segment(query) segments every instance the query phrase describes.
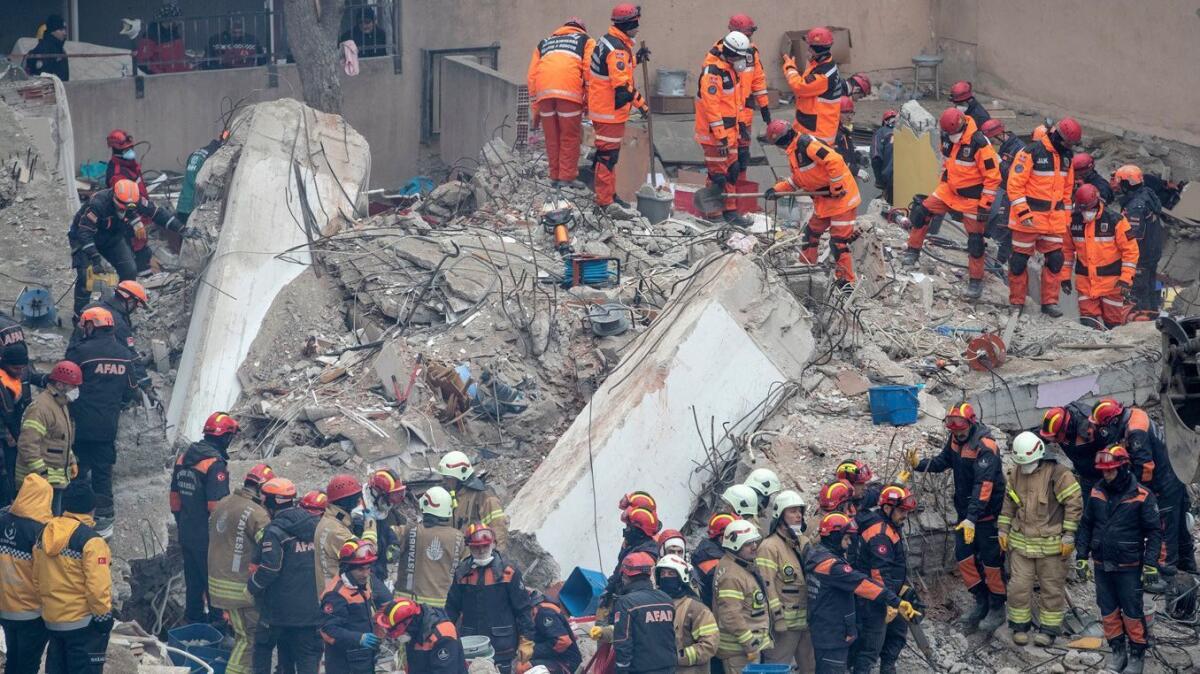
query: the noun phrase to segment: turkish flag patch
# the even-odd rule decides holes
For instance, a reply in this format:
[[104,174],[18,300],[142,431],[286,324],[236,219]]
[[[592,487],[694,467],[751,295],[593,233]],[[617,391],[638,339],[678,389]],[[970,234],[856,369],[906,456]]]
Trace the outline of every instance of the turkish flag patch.
[[99,557],[97,560],[97,564],[102,566],[108,564],[108,558],[106,557]]
[[334,610],[333,606],[330,604],[324,604],[323,608],[324,612],[328,614],[332,614]]
[[225,481],[227,478],[227,473],[223,472],[219,472],[217,475],[217,480],[220,481]]
[[880,556],[886,555],[888,551],[888,547],[883,544],[877,545],[877,551]]

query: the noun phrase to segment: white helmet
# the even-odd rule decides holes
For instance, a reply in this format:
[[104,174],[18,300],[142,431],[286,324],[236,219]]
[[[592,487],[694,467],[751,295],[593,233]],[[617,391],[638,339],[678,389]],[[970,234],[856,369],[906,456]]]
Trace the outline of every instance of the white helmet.
[[[660,549],[665,554],[684,554],[686,551],[686,541],[684,538],[677,536],[673,536],[662,541]],[[674,549],[678,549],[680,552],[676,553],[668,552]]]
[[751,472],[744,483],[747,486],[755,490],[760,496],[768,498],[780,491],[782,487],[780,480],[775,472],[767,468],[758,468]]
[[1019,465],[1026,465],[1041,460],[1044,456],[1045,450],[1043,441],[1034,432],[1026,431],[1019,434],[1012,443],[1013,457],[1014,462]]
[[751,41],[744,33],[737,31],[731,31],[723,38],[723,45],[726,51],[733,52],[737,57],[744,58],[750,56],[751,45]]
[[434,486],[427,490],[419,499],[419,508],[422,513],[443,519],[450,519],[453,514],[453,507],[452,498],[447,490],[439,486]]
[[761,535],[756,525],[746,520],[736,520],[728,525],[723,533],[722,548],[734,552],[741,550],[746,544],[761,540]]
[[438,472],[445,477],[455,478],[461,481],[466,481],[473,475],[474,471],[471,461],[467,455],[460,451],[452,451],[445,454],[440,461],[438,467]]
[[685,585],[690,583],[690,565],[684,558],[676,554],[667,554],[662,556],[656,564],[656,569],[670,569],[676,572]]
[[551,674],[549,669],[543,665],[539,665],[531,668],[532,669],[527,670],[525,674]]
[[773,503],[773,517],[777,522],[781,519],[783,514],[788,508],[797,507],[804,509],[806,505],[805,501],[799,493],[793,490],[780,491],[774,498]]
[[736,484],[727,488],[721,496],[722,500],[732,508],[735,514],[744,517],[752,517],[758,515],[758,493],[753,489],[743,484]]

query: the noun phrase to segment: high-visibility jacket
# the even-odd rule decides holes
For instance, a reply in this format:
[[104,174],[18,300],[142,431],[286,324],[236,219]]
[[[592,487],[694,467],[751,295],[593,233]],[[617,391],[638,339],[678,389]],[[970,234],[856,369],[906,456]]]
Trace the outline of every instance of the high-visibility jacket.
[[[1008,177],[1007,192],[1010,202],[1010,229],[1043,235],[1050,239],[1063,236],[1068,225],[1073,196],[1074,176],[1071,153],[1060,154],[1054,147],[1047,135],[1028,144],[1016,154]],[[1026,226],[1022,221],[1029,218],[1033,218],[1033,227]]]
[[1078,528],[1083,509],[1083,498],[1080,485],[1069,468],[1052,460],[1043,460],[1035,471],[1027,474],[1015,467],[1008,472],[1006,496],[998,522],[998,530],[1009,535],[1009,549],[1029,558],[1037,558],[1061,555],[1062,535],[1074,535]]
[[351,529],[352,521],[351,514],[331,502],[317,523],[313,539],[314,548],[314,563],[315,578],[318,588],[323,588],[331,581],[336,579],[340,574],[340,566],[339,557],[342,546],[348,540],[355,537]]
[[[1126,218],[1117,211],[1105,209],[1102,201],[1096,218],[1090,222],[1085,221],[1077,208],[1071,217],[1069,235],[1065,238],[1063,251],[1068,270],[1073,261],[1076,276],[1087,276],[1093,284],[1092,293],[1097,294],[1114,289],[1118,280],[1131,284],[1135,275],[1139,253],[1138,242],[1130,237],[1130,226]],[[1106,288],[1097,288],[1094,284],[1107,280]]]
[[556,30],[548,37],[540,41],[533,51],[527,75],[527,81],[531,100],[558,99],[584,104],[590,59],[596,43],[583,29],[572,25],[564,25]]
[[738,74],[733,66],[722,58],[719,46],[711,48],[705,58],[697,83],[697,93],[694,104],[695,114],[694,138],[699,144],[736,148],[738,136],[737,118],[744,101],[739,84]]
[[777,530],[761,542],[755,562],[767,588],[768,603],[777,625],[784,625],[788,631],[799,631],[807,628],[807,594],[800,555],[800,544]]
[[787,83],[795,97],[796,111],[795,115],[797,132],[812,134],[827,144],[832,144],[835,139],[840,119],[841,98],[848,93],[847,85],[840,75],[837,65],[829,54],[810,60],[802,72],[794,68],[786,68],[785,73]]
[[111,620],[112,601],[111,564],[111,552],[106,542],[93,529],[94,519],[89,515],[67,512],[48,521],[33,552],[33,562],[35,581],[42,604],[42,615],[47,628],[52,631],[70,631],[88,626],[94,618]]
[[738,121],[742,124],[748,125],[752,124],[755,109],[769,108],[769,97],[765,72],[763,67],[760,52],[752,42],[751,46],[750,67],[738,73],[739,86],[743,101],[738,114]]
[[709,670],[709,662],[716,655],[719,638],[719,631],[714,614],[694,595],[689,594],[674,599],[675,612],[674,616],[675,644],[677,653],[676,674],[706,674]]
[[941,453],[929,459],[922,459],[914,470],[921,472],[942,472],[948,469],[952,470],[954,486],[953,500],[958,520],[969,519],[975,523],[994,519],[1001,510],[1005,483],[997,446],[986,425],[977,421],[965,441],[959,442],[953,434],[949,435]]
[[594,123],[617,124],[626,122],[634,105],[644,105],[641,95],[636,88],[634,80],[634,70],[638,64],[633,45],[633,39],[613,25],[604,36],[597,40],[589,61],[588,90],[588,116]]
[[507,542],[507,525],[508,519],[499,500],[480,478],[474,477],[451,492],[453,508],[453,526],[464,533],[471,524],[480,524],[491,528],[496,538],[496,547],[505,550]]
[[225,609],[242,608],[252,606],[254,602],[247,590],[246,583],[254,569],[259,545],[265,528],[270,521],[270,516],[266,509],[255,500],[253,491],[245,486],[219,501],[209,519],[208,576],[209,602],[215,607]]
[[774,184],[775,191],[813,191],[826,190],[834,183],[845,184],[846,192],[839,197],[819,196],[813,197],[815,217],[824,218],[854,210],[862,201],[855,179],[844,159],[827,144],[809,134],[798,134],[786,150],[791,170],[790,178]]
[[25,411],[21,426],[21,434],[18,440],[18,455],[15,471],[15,479],[19,484],[30,473],[41,474],[54,488],[63,489],[68,485],[75,470],[76,461],[72,449],[75,437],[74,424],[69,415],[69,402],[64,395],[51,388],[45,388]]
[[23,480],[21,487],[11,508],[0,512],[0,580],[0,620],[31,620],[42,615],[42,604],[33,568],[33,549],[41,536],[45,525],[51,518],[51,504],[53,491],[48,483],[40,475],[32,474]]
[[726,552],[714,573],[713,585],[714,601],[713,609],[716,616],[720,632],[717,656],[724,657],[753,654],[772,647],[772,617],[769,609],[766,586],[753,563],[741,559],[732,553]]
[[976,212],[981,201],[994,201],[1001,182],[1000,168],[998,155],[986,138],[977,128],[973,118],[965,117],[966,124],[959,140],[955,143],[946,132],[941,132],[941,150],[943,158],[943,169],[939,183],[933,195],[948,205],[951,209],[961,212]]
[[464,537],[461,531],[447,525],[441,524],[432,526],[422,523],[405,529],[400,536],[400,561],[395,589],[397,596],[402,596],[427,606],[444,608],[453,579],[455,567],[462,558],[464,550]]

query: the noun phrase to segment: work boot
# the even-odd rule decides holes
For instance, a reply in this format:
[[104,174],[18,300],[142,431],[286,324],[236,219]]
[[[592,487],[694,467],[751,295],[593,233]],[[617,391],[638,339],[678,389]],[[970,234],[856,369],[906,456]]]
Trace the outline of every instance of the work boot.
[[613,203],[617,204],[624,208],[628,209],[631,208],[630,204],[618,196],[614,195],[613,199]]
[[879,674],[897,674],[897,668],[895,662],[880,662]]
[[1012,634],[1012,641],[1019,646],[1024,646],[1028,644],[1030,640],[1028,628],[1017,631],[1015,629]]
[[1063,316],[1063,312],[1059,308],[1057,304],[1043,304],[1041,307],[1041,313],[1052,318],[1060,318]]
[[990,609],[985,618],[980,622],[979,627],[980,630],[987,633],[993,632],[1007,621],[1004,598],[992,594],[990,604]]
[[1107,664],[1107,668],[1114,672],[1124,672],[1129,659],[1126,643],[1123,637],[1119,640],[1110,642],[1112,653]]
[[912,267],[917,265],[921,251],[919,249],[907,248],[901,256],[901,264],[905,267]]
[[739,228],[748,228],[753,224],[753,220],[735,210],[727,210],[723,212],[723,218],[726,223]]
[[1034,644],[1040,647],[1047,647],[1053,644],[1055,640],[1055,635],[1044,631],[1039,631],[1034,637]]
[[983,290],[982,289],[982,279],[969,279],[967,287],[963,293],[963,299],[976,300],[981,298]]
[[973,610],[961,618],[960,622],[966,632],[972,632],[978,629],[982,620],[989,614],[987,597],[976,599],[976,604]]
[[1129,661],[1125,668],[1122,670],[1124,674],[1143,674],[1144,668],[1144,649],[1140,649],[1136,651],[1131,650]]

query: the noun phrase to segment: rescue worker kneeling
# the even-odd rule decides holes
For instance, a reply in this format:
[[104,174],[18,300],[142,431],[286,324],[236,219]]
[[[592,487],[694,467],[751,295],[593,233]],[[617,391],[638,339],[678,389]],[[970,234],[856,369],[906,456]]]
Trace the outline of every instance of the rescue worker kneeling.
[[757,527],[751,522],[740,520],[731,523],[725,528],[722,544],[725,552],[714,574],[714,606],[720,633],[718,654],[726,674],[740,674],[746,665],[759,662],[760,653],[772,646],[772,617],[769,610],[766,585],[758,572],[755,562],[761,537]]
[[1061,284],[1063,292],[1069,294],[1072,288],[1069,271],[1074,268],[1081,324],[1097,328],[1113,328],[1126,322],[1129,310],[1129,300],[1139,255],[1138,242],[1130,237],[1130,224],[1119,211],[1107,209],[1096,188],[1088,183],[1076,189],[1068,234],[1064,240],[1064,279]]
[[565,610],[561,605],[557,593],[548,588],[548,595],[543,595],[534,590],[530,590],[530,602],[534,605],[531,610],[534,632],[531,638],[535,644],[529,665],[533,668],[542,666],[551,674],[574,674],[582,663],[582,655],[575,635]]
[[[719,42],[711,48],[705,58],[699,79],[695,104],[695,139],[701,146],[707,170],[707,185],[716,187],[721,192],[736,192],[735,186],[739,176],[739,139],[738,116],[744,105],[744,95],[739,86],[740,74],[750,67],[751,47],[749,38],[741,32],[731,31]],[[751,222],[747,217],[738,213],[736,197],[726,197],[722,216],[727,223],[740,227],[750,226]]]
[[672,598],[674,605],[674,630],[677,655],[675,674],[705,674],[710,671],[710,662],[716,654],[718,645],[718,629],[715,617],[709,608],[701,603],[691,584],[689,564],[681,555],[667,554],[658,561],[655,568],[655,578],[658,588]]
[[372,574],[372,566],[377,559],[376,546],[371,541],[352,539],[345,542],[339,554],[341,575],[326,586],[322,601],[323,622],[319,632],[325,644],[325,671],[329,674],[374,674],[377,651],[381,640],[375,633],[374,615],[389,595],[386,587]]
[[1050,646],[1061,632],[1066,604],[1066,569],[1062,560],[1075,550],[1075,538],[1083,508],[1081,489],[1070,469],[1046,457],[1043,441],[1034,433],[1025,430],[1015,438],[1012,445],[1015,468],[1008,472],[1006,496],[998,522],[1000,548],[1007,551],[1010,567],[1007,613],[1014,643],[1024,645],[1028,643],[1032,620],[1032,595],[1035,584],[1040,587],[1039,631],[1034,638],[1035,645]]
[[375,616],[375,623],[389,639],[404,642],[407,671],[413,674],[468,674],[466,659],[456,628],[442,609],[419,604],[407,598],[397,598],[383,606]]

